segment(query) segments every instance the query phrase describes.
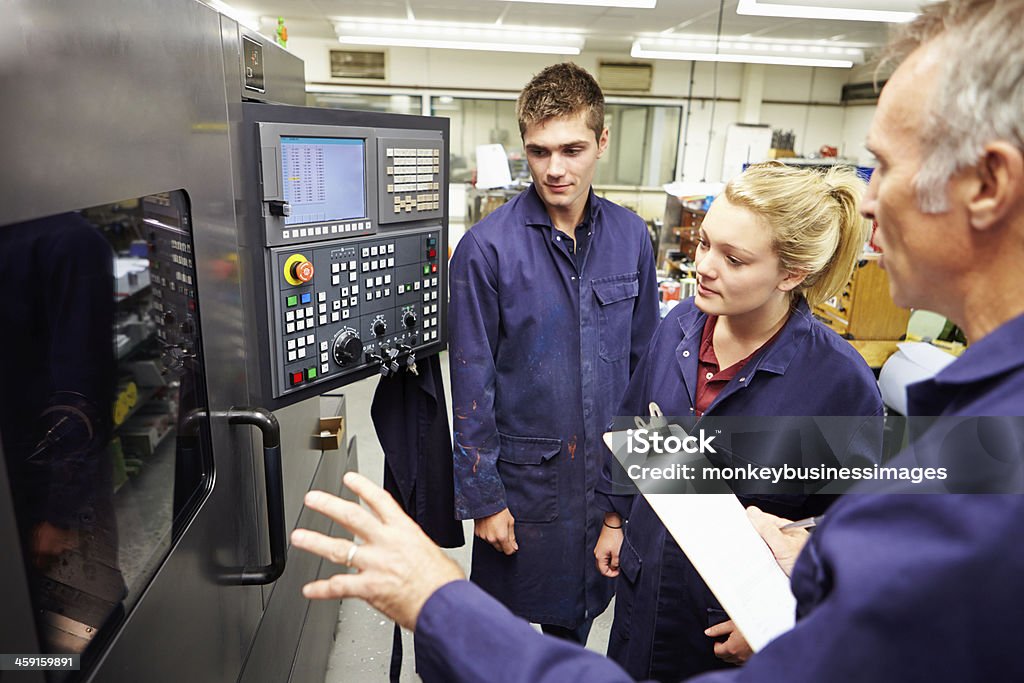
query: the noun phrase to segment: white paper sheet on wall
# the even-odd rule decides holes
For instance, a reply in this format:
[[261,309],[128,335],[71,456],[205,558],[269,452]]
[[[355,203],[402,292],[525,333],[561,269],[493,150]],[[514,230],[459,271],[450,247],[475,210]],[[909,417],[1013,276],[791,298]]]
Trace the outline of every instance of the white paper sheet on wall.
[[476,146],[477,174],[476,187],[480,189],[487,189],[505,187],[511,185],[512,181],[510,169],[506,152],[501,144],[486,144]]

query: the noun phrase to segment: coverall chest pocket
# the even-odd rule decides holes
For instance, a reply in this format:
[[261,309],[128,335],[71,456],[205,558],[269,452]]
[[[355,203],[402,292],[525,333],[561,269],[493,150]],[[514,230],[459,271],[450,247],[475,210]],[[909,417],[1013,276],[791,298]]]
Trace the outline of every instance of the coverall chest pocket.
[[500,477],[505,489],[507,506],[517,522],[536,523],[551,522],[558,517],[558,462],[556,457],[562,450],[562,441],[558,439],[512,436],[499,433],[500,447],[497,466]]
[[593,280],[592,285],[599,307],[599,354],[604,361],[618,361],[626,355],[630,347],[633,314],[635,301],[639,293],[638,272],[633,272]]

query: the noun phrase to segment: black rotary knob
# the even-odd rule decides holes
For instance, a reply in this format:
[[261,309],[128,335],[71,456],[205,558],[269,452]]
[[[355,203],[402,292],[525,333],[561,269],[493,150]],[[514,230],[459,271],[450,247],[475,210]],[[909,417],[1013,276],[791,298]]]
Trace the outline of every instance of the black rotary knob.
[[333,347],[333,356],[335,360],[340,366],[351,362],[357,359],[361,358],[363,347],[359,335],[352,331],[345,331],[335,339]]
[[403,317],[403,323],[405,327],[410,329],[416,326],[417,322],[417,317],[414,311],[406,311]]
[[372,330],[375,335],[379,337],[384,336],[387,330],[387,326],[384,320],[378,320],[373,323]]

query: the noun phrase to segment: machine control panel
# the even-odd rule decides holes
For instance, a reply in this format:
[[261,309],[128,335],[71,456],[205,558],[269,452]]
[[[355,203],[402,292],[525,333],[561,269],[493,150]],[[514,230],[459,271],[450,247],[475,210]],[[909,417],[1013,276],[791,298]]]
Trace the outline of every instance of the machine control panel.
[[443,322],[443,265],[439,256],[441,229],[437,226],[397,235],[322,242],[302,249],[282,248],[274,249],[276,298],[273,317],[277,395],[283,395],[311,384],[330,380],[373,366],[386,375],[415,363],[416,351],[439,341]]
[[259,175],[258,217],[262,247],[258,259],[267,277],[266,330],[270,341],[261,354],[264,391],[270,391],[270,399],[290,402],[377,372],[385,376],[404,371],[417,372],[416,359],[440,351],[447,342],[446,327],[447,208],[445,204],[448,159],[444,124],[420,117],[408,119],[425,128],[380,126],[406,121],[405,117],[293,108],[283,110],[253,104],[252,112],[286,113],[290,121],[256,120]]

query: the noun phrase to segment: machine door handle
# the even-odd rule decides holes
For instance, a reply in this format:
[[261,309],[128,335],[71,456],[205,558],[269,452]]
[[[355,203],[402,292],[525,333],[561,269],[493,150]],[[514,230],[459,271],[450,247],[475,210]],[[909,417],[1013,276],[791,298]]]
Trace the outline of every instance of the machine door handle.
[[255,426],[261,431],[262,439],[268,527],[269,531],[270,564],[246,566],[235,572],[222,576],[222,582],[237,585],[264,585],[272,583],[281,576],[285,568],[287,555],[280,431],[279,423],[272,413],[260,407],[233,407],[227,411],[228,423],[234,425],[241,424]]

